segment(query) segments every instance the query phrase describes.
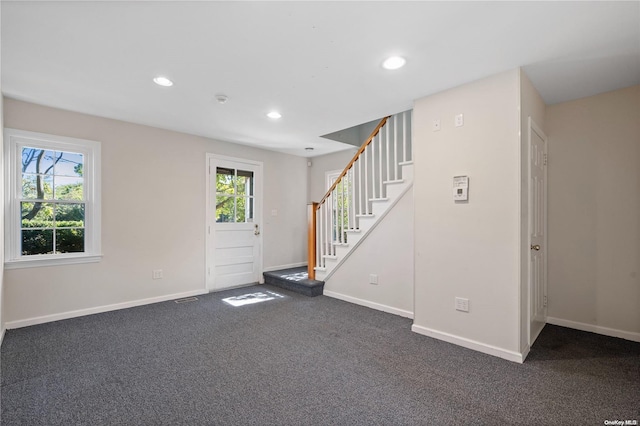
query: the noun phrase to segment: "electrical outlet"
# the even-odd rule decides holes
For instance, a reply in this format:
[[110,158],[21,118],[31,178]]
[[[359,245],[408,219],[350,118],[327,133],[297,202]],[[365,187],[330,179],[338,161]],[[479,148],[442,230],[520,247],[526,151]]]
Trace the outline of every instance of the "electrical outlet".
[[465,312],[469,312],[469,299],[457,297],[455,299],[455,309],[459,311]]
[[459,114],[455,116],[455,125],[456,127],[460,127],[464,125],[464,118],[463,114]]
[[369,279],[369,283],[373,285],[377,285],[378,283],[378,278],[377,274],[370,274]]
[[162,279],[163,277],[163,272],[161,269],[157,269],[152,271],[152,279],[156,280],[158,279]]

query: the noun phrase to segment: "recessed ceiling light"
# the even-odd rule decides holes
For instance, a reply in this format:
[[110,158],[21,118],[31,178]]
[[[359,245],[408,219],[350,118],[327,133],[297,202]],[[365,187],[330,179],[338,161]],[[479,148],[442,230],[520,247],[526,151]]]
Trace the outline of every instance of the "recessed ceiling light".
[[218,103],[223,104],[224,104],[228,101],[228,97],[226,95],[222,94],[219,94],[215,96],[215,100],[216,99]]
[[267,114],[268,117],[274,119],[278,119],[282,117],[282,116],[279,112],[275,111],[272,111]]
[[160,86],[169,87],[173,85],[173,82],[169,79],[165,77],[161,76],[158,76],[153,79],[153,81]]
[[397,56],[392,56],[394,57],[390,57],[384,61],[382,65],[384,69],[393,70],[398,69],[405,65],[406,61],[404,58]]
[[312,151],[315,149],[312,147],[306,147],[305,150],[308,151]]

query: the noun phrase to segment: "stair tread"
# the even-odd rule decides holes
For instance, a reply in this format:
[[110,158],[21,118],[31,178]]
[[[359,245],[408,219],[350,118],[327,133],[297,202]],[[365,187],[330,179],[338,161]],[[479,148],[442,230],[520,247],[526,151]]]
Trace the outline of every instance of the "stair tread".
[[384,184],[397,184],[405,182],[405,180],[403,179],[397,179],[395,180],[383,181]]
[[370,198],[369,201],[372,202],[376,202],[387,201],[390,199],[385,197],[383,198]]
[[324,282],[319,280],[314,280],[308,279],[307,271],[307,267],[301,267],[297,268],[291,268],[278,271],[269,271],[263,273],[265,284],[268,284],[312,297],[322,295],[323,292]]

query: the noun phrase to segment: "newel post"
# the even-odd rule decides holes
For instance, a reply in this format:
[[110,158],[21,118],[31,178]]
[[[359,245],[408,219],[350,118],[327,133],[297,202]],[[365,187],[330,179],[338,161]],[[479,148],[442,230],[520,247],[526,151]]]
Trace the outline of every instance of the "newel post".
[[308,204],[308,279],[313,280],[315,279],[315,275],[316,247],[316,214],[318,203],[316,202],[312,202]]

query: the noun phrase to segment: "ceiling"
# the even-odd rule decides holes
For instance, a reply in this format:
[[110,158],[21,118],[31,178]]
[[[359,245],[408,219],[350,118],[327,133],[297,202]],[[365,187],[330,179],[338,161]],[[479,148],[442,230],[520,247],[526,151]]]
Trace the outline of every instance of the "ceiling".
[[[21,2],[2,1],[2,90],[5,96],[51,106],[304,156],[315,156],[353,147],[321,136],[411,108],[415,99],[506,70],[522,66],[548,105],[640,83],[640,2],[384,2],[229,2],[183,1]],[[402,55],[408,60],[404,68],[392,72],[381,67],[382,60],[391,55]],[[158,75],[168,76],[176,84],[169,88],[156,86],[151,80]],[[265,116],[270,110],[278,110],[283,117],[276,121]],[[215,94],[226,94],[229,99],[224,105],[216,102]]]

